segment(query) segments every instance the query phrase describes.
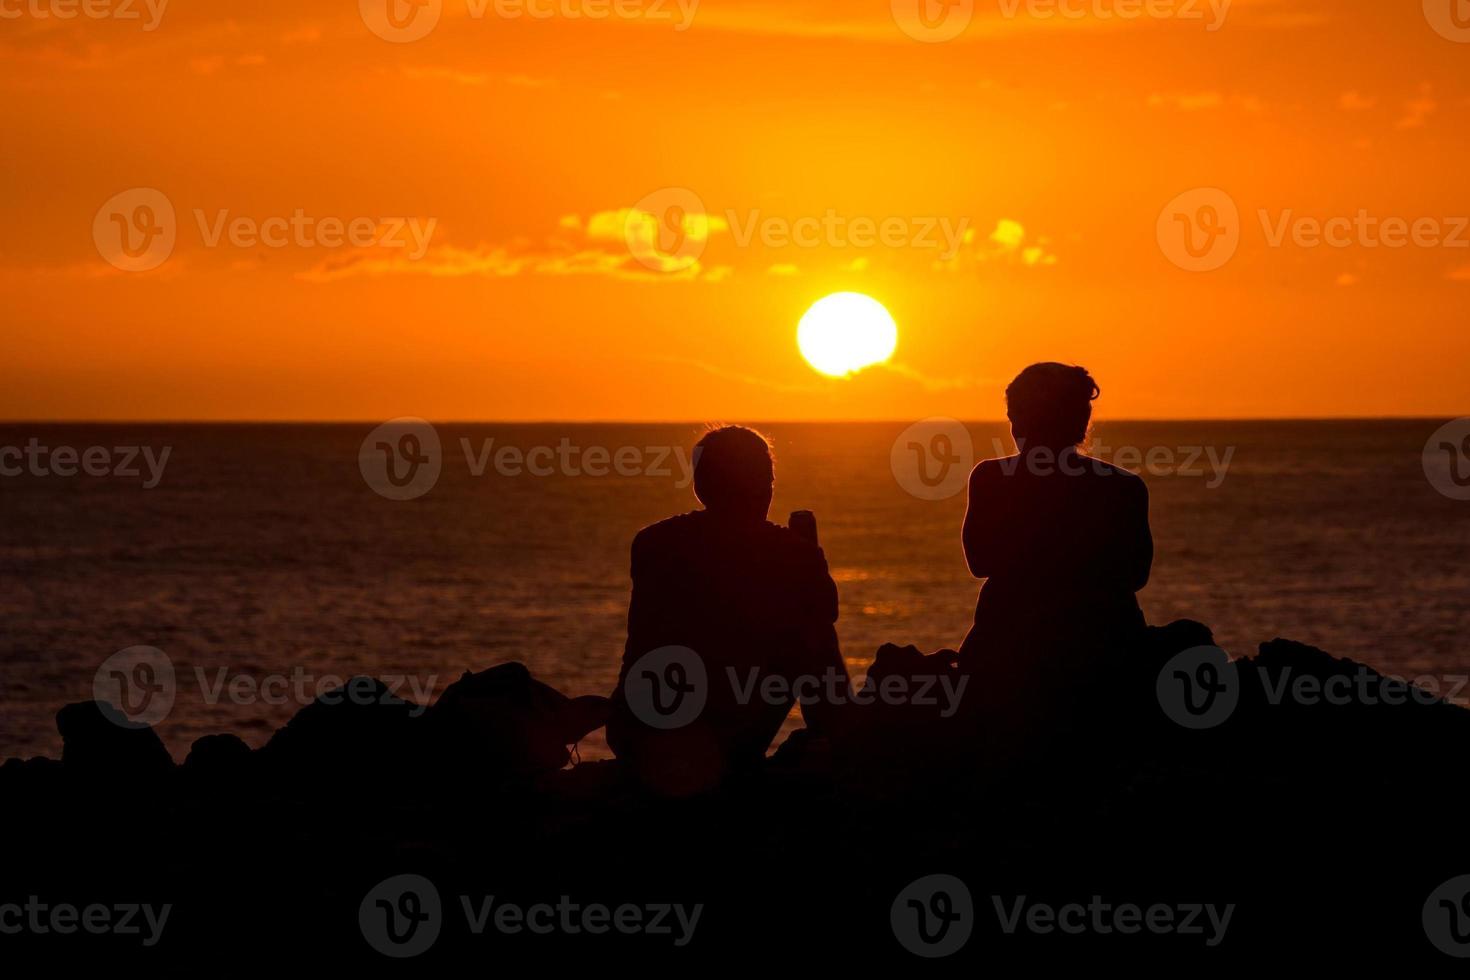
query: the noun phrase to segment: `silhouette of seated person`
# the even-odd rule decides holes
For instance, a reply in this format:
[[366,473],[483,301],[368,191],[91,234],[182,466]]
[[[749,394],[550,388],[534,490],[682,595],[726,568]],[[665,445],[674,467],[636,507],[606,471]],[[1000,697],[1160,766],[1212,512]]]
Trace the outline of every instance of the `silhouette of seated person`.
[[1089,684],[1109,664],[1106,654],[1139,644],[1146,624],[1135,594],[1148,582],[1153,554],[1147,487],[1138,476],[1082,452],[1099,388],[1085,368],[1043,362],[1026,368],[1007,388],[1006,396],[1016,456],[983,461],[971,472],[962,537],[970,573],[983,580],[973,625],[961,648],[961,663],[992,674],[992,694],[1023,712],[1029,697],[1056,701],[1058,693],[1083,697]]
[[747,428],[731,426],[710,430],[695,447],[694,491],[703,508],[645,527],[634,539],[631,551],[632,592],[625,649],[607,730],[609,746],[651,788],[678,796],[700,792],[760,763],[800,694],[804,721],[813,733],[830,732],[836,690],[846,697],[848,678],[836,639],[837,590],[815,538],[767,521],[774,485],[773,459],[765,437]]

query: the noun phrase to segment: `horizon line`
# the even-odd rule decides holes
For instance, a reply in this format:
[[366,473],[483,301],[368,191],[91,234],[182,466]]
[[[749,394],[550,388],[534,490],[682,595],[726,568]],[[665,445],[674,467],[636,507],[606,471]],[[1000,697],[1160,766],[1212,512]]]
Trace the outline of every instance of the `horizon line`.
[[[814,419],[808,418],[781,418],[749,419],[739,422],[713,418],[699,419],[559,418],[468,418],[424,419],[433,425],[711,425],[720,424],[777,425],[850,425],[911,424],[929,419],[954,418],[953,416],[929,415],[923,417]],[[0,418],[0,426],[47,425],[166,425],[309,426],[382,424],[397,418],[412,418],[417,416],[355,418],[83,418]],[[1150,423],[1343,422],[1427,421],[1462,418],[1464,414],[1434,414],[1235,416],[1181,416],[1123,417],[1094,420],[1093,425]],[[1007,418],[955,418],[968,425],[1009,425]]]

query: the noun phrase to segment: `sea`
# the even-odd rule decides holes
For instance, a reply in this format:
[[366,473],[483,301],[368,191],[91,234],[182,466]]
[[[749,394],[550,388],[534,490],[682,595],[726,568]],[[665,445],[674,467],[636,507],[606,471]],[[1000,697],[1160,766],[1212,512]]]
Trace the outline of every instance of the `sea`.
[[[64,704],[89,698],[108,658],[137,646],[155,647],[174,671],[171,705],[154,726],[179,762],[200,735],[230,731],[258,746],[316,694],[355,674],[379,675],[404,697],[427,703],[464,672],[521,660],[538,678],[570,695],[609,693],[618,671],[629,593],[628,548],[640,527],[698,506],[689,483],[689,455],[705,424],[425,423],[387,424],[3,424],[0,439],[0,757],[60,754],[54,715]],[[1094,452],[1141,473],[1149,485],[1156,560],[1141,602],[1150,621],[1201,620],[1234,657],[1278,636],[1299,640],[1400,676],[1437,678],[1447,692],[1470,671],[1470,504],[1432,467],[1438,420],[1097,423]],[[977,591],[961,552],[964,473],[974,461],[1012,451],[1004,424],[939,420],[916,423],[754,423],[774,445],[777,479],[773,521],[799,509],[812,511],[841,601],[839,636],[851,670],[859,675],[886,641],[932,650],[958,646],[971,620]],[[578,747],[584,760],[608,754],[599,733]]]

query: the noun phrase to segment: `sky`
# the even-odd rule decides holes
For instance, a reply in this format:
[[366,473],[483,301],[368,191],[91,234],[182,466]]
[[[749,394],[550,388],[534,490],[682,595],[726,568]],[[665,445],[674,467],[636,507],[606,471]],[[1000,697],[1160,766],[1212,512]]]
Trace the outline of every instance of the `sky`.
[[[634,0],[258,0],[246,6],[184,0],[0,0],[0,419],[443,419],[710,420],[1002,418],[1004,383],[1031,361],[1083,363],[1102,384],[1099,415],[1115,418],[1461,415],[1470,410],[1470,0],[921,0]],[[817,374],[796,349],[796,324],[812,302],[839,290],[867,293],[888,308],[900,329],[892,359],[843,379]]]

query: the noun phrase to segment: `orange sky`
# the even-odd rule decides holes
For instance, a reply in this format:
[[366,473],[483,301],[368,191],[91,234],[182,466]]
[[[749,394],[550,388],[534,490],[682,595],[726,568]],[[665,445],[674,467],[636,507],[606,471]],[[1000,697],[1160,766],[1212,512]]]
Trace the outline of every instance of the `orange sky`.
[[[0,0],[0,218],[0,418],[503,419],[999,418],[1004,381],[1031,360],[1083,362],[1105,389],[1100,411],[1113,418],[1461,414],[1470,406],[1470,181],[1470,9],[1434,25],[1430,0],[1150,0],[1175,17],[1130,16],[1145,0],[1063,0],[1067,17],[1043,0],[980,0],[957,38],[928,44],[907,36],[886,0],[589,0],[425,0],[437,23],[420,40],[396,43],[375,36],[388,0],[258,0],[248,6],[169,0],[114,0],[139,19],[54,16],[69,0]],[[813,301],[837,289],[868,292],[892,310],[901,332],[893,362],[846,380],[818,377],[796,352],[796,321]],[[1238,249],[1220,269],[1186,272],[1166,204],[1193,188],[1219,188],[1237,208]],[[150,271],[121,271],[112,213],[135,216],[135,187],[156,189],[174,210],[172,254]],[[686,258],[675,262],[627,237],[629,209],[666,187],[704,207],[684,222]],[[1294,219],[1354,219],[1420,221],[1420,241],[1390,248],[1355,225],[1337,245],[1311,243]],[[424,236],[353,246],[317,229],[321,219],[386,232],[405,219]],[[313,229],[276,246],[251,239],[248,229],[300,213]],[[780,221],[825,224],[804,244],[781,241]],[[849,238],[886,224],[904,233],[871,245]],[[941,228],[971,232],[950,255]],[[612,9],[645,16],[570,16]]]

